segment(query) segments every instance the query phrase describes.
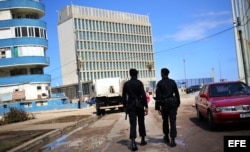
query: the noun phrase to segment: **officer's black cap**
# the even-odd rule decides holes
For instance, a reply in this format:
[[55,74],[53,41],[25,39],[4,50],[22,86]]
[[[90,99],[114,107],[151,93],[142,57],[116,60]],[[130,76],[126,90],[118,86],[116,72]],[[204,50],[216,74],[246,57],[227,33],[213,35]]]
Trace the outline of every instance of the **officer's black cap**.
[[166,68],[162,68],[161,71],[163,74],[167,75],[171,72]]
[[129,72],[131,77],[136,76],[137,76],[138,72],[136,69],[130,69],[130,71]]

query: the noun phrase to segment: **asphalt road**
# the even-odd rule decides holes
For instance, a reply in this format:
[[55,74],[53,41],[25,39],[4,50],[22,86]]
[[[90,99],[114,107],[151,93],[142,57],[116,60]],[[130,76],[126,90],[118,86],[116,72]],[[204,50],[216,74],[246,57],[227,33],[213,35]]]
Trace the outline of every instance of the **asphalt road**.
[[[181,105],[178,111],[177,118],[177,128],[178,134],[176,139],[177,147],[172,148],[163,142],[162,123],[162,119],[154,109],[154,105],[153,100],[150,104],[149,109],[149,115],[145,119],[147,135],[146,139],[148,143],[147,145],[143,146],[138,145],[139,152],[224,152],[223,144],[224,136],[229,135],[233,136],[246,135],[250,135],[250,129],[249,125],[241,126],[243,125],[230,125],[219,127],[219,129],[215,131],[210,131],[207,125],[207,121],[197,122],[195,107],[191,107],[194,102],[194,98],[195,94],[182,94],[181,99]],[[84,128],[79,128],[64,136],[49,145],[50,150],[46,149],[46,151],[59,152],[108,152],[125,152],[130,151],[129,128],[129,121],[124,119],[126,114],[119,112],[110,113],[110,112],[89,126]],[[140,138],[136,138],[137,143],[140,143]]]

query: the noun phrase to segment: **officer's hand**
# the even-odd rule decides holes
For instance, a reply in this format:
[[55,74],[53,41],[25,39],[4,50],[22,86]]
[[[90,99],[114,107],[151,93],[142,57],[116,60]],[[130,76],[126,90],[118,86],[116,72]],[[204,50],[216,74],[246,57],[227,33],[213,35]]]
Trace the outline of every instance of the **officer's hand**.
[[158,114],[161,115],[161,111],[159,110],[158,109]]
[[145,108],[144,113],[146,115],[148,115],[148,108]]

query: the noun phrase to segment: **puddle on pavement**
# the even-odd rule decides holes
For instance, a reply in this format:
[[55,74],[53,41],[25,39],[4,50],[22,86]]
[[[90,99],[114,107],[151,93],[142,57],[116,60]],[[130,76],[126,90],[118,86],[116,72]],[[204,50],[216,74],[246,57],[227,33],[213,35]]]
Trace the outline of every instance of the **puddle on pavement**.
[[68,137],[72,134],[82,129],[82,127],[79,128],[73,131],[66,135],[64,135],[59,138],[58,138],[52,142],[44,146],[40,149],[42,151],[53,150],[57,148],[58,147],[62,146],[67,145],[67,147],[72,147],[76,146],[84,148],[87,150],[93,150],[97,149],[102,145],[103,145],[106,139],[107,138],[101,137],[96,137],[85,139],[78,139],[70,141],[66,141],[67,137]]
[[176,144],[178,145],[185,146],[184,140],[182,140],[176,139]]

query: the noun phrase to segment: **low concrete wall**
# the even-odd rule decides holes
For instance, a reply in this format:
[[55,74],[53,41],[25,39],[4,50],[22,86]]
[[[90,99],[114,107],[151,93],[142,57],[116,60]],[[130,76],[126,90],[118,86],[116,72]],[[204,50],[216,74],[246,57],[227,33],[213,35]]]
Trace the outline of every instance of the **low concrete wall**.
[[[70,102],[68,98],[54,98],[50,99],[41,100],[31,101],[24,101],[12,102],[1,104],[0,105],[0,115],[3,115],[9,112],[10,110],[10,108],[14,108],[23,110],[27,112],[36,112],[54,110],[73,109],[78,109],[78,102]],[[82,108],[86,108],[87,107],[87,103],[86,102],[82,102],[81,106]]]

